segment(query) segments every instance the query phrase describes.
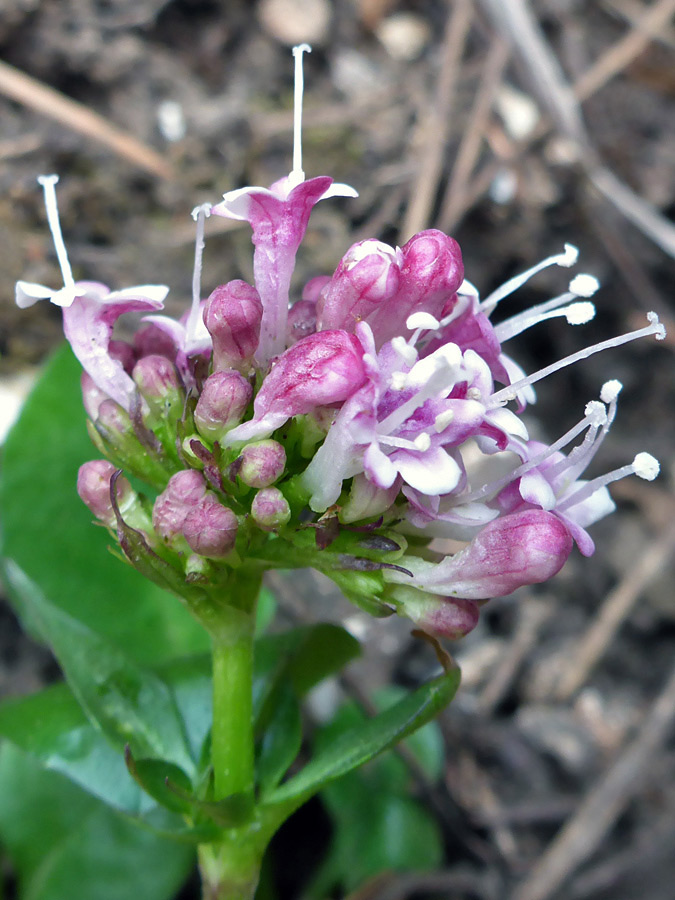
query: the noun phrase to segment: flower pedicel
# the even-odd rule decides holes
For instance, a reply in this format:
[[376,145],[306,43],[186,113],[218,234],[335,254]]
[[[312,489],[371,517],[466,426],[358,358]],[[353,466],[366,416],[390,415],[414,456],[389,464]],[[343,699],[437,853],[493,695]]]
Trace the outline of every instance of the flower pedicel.
[[[606,484],[632,473],[650,480],[658,475],[658,462],[643,452],[630,465],[587,482],[582,477],[614,420],[621,383],[609,380],[576,426],[549,446],[530,439],[520,413],[534,398],[533,383],[594,353],[650,334],[662,340],[665,331],[652,312],[645,328],[599,343],[528,376],[503,349],[509,338],[556,315],[581,325],[593,317],[596,280],[587,274],[575,275],[564,294],[495,324],[491,315],[523,283],[547,266],[572,267],[578,256],[572,245],[513,279],[481,301],[472,283],[465,281],[460,248],[453,239],[432,228],[417,234],[399,249],[371,239],[349,247],[333,275],[313,279],[297,299],[290,296],[291,275],[313,206],[323,198],[356,196],[356,191],[325,176],[305,179],[300,152],[303,45],[296,49],[296,111],[293,172],[268,188],[248,187],[225,194],[221,203],[196,208],[197,236],[192,306],[178,322],[159,313],[169,288],[155,284],[115,291],[95,282],[74,282],[59,225],[54,176],[40,177],[64,284],[59,290],[19,281],[15,299],[21,308],[45,298],[63,308],[64,332],[84,370],[82,384],[91,437],[104,458],[81,467],[77,491],[96,517],[114,533],[132,564],[183,599],[208,628],[209,610],[229,601],[224,586],[233,575],[257,577],[266,569],[313,566],[333,579],[353,602],[376,615],[403,614],[431,633],[458,638],[476,626],[479,602],[552,577],[562,568],[575,542],[585,556],[595,549],[586,528],[614,508]],[[205,219],[211,214],[248,221],[253,232],[254,286],[238,279],[216,287],[204,301],[200,281]],[[131,344],[112,339],[116,318],[128,311],[146,312],[145,324]],[[439,535],[467,542],[460,552],[444,558],[427,546]],[[153,505],[135,491],[117,469],[146,481],[157,495]],[[480,472],[496,468],[502,475],[486,480]]]

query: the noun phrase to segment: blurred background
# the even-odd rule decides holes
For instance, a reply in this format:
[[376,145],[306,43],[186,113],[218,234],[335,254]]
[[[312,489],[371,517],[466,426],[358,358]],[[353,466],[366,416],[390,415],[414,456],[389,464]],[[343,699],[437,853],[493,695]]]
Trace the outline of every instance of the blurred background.
[[[5,430],[42,361],[61,341],[60,310],[45,303],[20,312],[13,301],[15,279],[60,284],[36,174],[58,171],[61,221],[76,278],[102,281],[114,288],[153,282],[170,284],[169,310],[179,313],[189,302],[194,246],[192,207],[245,184],[268,184],[290,171],[292,146],[292,44],[308,40],[314,51],[305,58],[304,168],[309,176],[328,174],[357,188],[359,199],[319,205],[299,256],[295,284],[332,271],[349,244],[371,236],[402,245],[415,231],[435,226],[455,236],[463,250],[467,277],[484,293],[570,242],[580,247],[579,269],[600,279],[596,320],[574,330],[558,319],[517,338],[509,350],[529,372],[605,337],[640,327],[653,309],[672,332],[663,344],[645,340],[589,359],[541,384],[529,423],[534,433],[553,439],[575,423],[609,377],[624,383],[616,422],[591,474],[613,469],[645,449],[662,460],[662,476],[651,485],[631,478],[612,489],[620,511],[592,529],[598,552],[588,561],[575,552],[560,576],[544,588],[489,603],[477,630],[453,650],[465,674],[460,695],[440,721],[442,762],[431,774],[409,754],[402,759],[413,796],[435,822],[440,851],[419,873],[401,835],[382,831],[374,875],[366,857],[313,894],[367,900],[423,897],[528,900],[672,900],[675,875],[675,600],[673,467],[675,392],[671,304],[675,247],[675,0],[199,0],[0,0],[0,421]],[[316,697],[310,714],[317,719],[345,695],[368,708],[379,685],[414,686],[438,665],[432,648],[411,638],[405,622],[371,622],[310,574],[302,581],[273,578],[282,620],[340,619],[367,643],[366,657],[329,696]],[[340,799],[313,804],[279,836],[280,897],[299,897],[338,826]],[[47,653],[21,636],[11,612],[3,605],[0,638],[0,696],[33,691],[58,672]],[[208,221],[203,293],[232,278],[252,276],[249,227],[220,219]],[[567,273],[549,268],[509,302],[507,316],[565,290]]]

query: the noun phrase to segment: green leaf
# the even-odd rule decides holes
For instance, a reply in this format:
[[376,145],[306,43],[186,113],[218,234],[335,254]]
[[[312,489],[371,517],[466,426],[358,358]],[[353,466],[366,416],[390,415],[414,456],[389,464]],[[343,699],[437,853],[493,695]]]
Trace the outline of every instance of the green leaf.
[[23,603],[39,626],[41,633],[47,637],[62,668],[73,693],[89,717],[121,751],[128,742],[135,756],[168,760],[192,773],[194,766],[174,696],[166,683],[154,673],[137,665],[122,652],[99,635],[49,602],[42,594],[16,567],[11,566],[13,585],[20,593]]
[[0,478],[0,502],[3,530],[1,555],[14,561],[53,603],[94,630],[120,643],[129,655],[144,663],[154,663],[180,655],[208,650],[208,637],[177,599],[165,593],[107,551],[112,541],[106,529],[92,525],[92,516],[76,494],[77,469],[85,461],[100,456],[87,437],[79,387],[80,367],[66,344],[50,361],[7,439]]
[[19,900],[128,900],[132,897],[141,897],[145,900],[172,900],[193,865],[194,855],[190,848],[161,839],[126,820],[58,775],[41,770],[37,764],[9,744],[5,744],[0,753],[0,838],[16,870],[19,881]]
[[320,751],[299,773],[272,792],[267,799],[267,805],[284,804],[296,808],[324,785],[368,761],[387,748],[392,746],[428,722],[449,703],[458,688],[460,677],[459,669],[452,669],[447,673],[422,686],[382,713],[341,733],[329,746]]
[[301,697],[326,677],[339,670],[360,653],[360,646],[357,640],[340,626],[325,623],[295,629],[279,634],[265,636],[256,640],[254,663],[254,717],[259,726],[265,724],[264,719],[269,716],[269,707],[275,705],[278,686],[284,682],[290,682],[297,695]]
[[263,736],[256,767],[261,795],[263,798],[276,787],[299,752],[302,742],[302,725],[299,702],[295,693],[290,685],[286,682],[286,688],[279,691],[273,715]]

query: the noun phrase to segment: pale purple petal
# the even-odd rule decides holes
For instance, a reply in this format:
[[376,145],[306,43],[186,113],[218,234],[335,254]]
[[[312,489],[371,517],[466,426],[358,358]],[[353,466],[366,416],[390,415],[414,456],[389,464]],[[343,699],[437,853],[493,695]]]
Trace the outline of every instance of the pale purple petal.
[[440,447],[432,447],[425,452],[398,450],[392,455],[391,459],[406,483],[415,489],[426,495],[436,495],[448,493],[456,488],[462,475],[462,471],[456,461],[445,451]]

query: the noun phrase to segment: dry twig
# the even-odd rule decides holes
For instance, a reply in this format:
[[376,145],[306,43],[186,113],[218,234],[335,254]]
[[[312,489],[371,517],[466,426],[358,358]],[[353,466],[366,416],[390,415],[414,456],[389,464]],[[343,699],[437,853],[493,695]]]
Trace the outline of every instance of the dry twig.
[[100,115],[30,76],[0,60],[0,92],[7,97],[57,121],[63,125],[109,148],[119,156],[157,177],[170,180],[174,177],[172,166],[154,150],[122,130],[112,125]]
[[654,754],[667,737],[675,719],[675,666],[661,693],[651,707],[640,726],[634,739],[610,768],[588,793],[576,813],[553,840],[530,874],[514,893],[514,900],[548,900],[560,887],[596,849],[630,800],[640,788]]

